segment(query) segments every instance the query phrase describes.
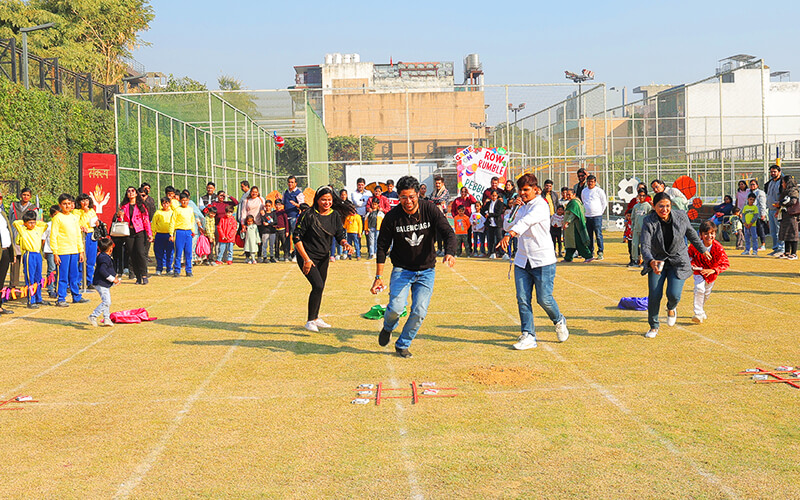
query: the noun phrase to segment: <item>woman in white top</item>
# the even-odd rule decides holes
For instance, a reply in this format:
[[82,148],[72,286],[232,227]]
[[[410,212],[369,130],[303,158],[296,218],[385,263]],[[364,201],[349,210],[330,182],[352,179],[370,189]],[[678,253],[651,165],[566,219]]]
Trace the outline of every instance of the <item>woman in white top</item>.
[[522,332],[514,348],[520,350],[528,349],[537,347],[531,300],[535,286],[537,302],[553,321],[559,342],[565,342],[569,335],[565,319],[552,295],[556,268],[556,258],[549,229],[550,221],[550,211],[548,203],[541,197],[536,176],[529,173],[521,176],[517,182],[519,197],[512,202],[512,212],[504,223],[506,234],[497,245],[506,250],[511,239],[515,237],[519,238],[518,249],[514,261],[516,292]]
[[[11,226],[7,217],[4,211],[0,210],[0,251],[2,252],[0,255],[0,288],[4,287],[9,267],[15,260],[15,252],[12,240]],[[0,315],[5,314],[12,314],[13,311],[2,308],[2,299],[0,296]],[[2,204],[3,197],[0,193],[0,204]]]

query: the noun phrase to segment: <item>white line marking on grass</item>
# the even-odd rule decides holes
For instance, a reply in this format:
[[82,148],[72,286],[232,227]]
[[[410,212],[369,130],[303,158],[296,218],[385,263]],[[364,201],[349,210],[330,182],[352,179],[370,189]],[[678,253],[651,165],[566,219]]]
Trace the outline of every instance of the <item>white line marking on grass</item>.
[[[607,388],[587,375],[552,347],[546,344],[541,344],[543,349],[554,356],[556,360],[566,365],[587,384],[600,394],[646,433],[654,438],[674,456],[690,466],[693,471],[721,490],[731,498],[739,498],[737,492],[723,483],[712,473],[705,470],[693,459],[685,454],[679,449],[667,438],[663,436],[656,430],[645,423],[625,405]],[[459,277],[514,322],[518,320],[506,310],[501,307],[494,300],[455,269],[449,268]],[[606,297],[586,287],[582,287],[604,298]]]
[[[106,335],[97,339],[70,356],[30,378],[9,391],[5,394],[0,395],[0,397],[6,397],[8,393],[14,393],[30,384],[32,382],[52,372],[73,359],[77,356],[103,341],[112,335],[116,330],[118,326],[114,326]],[[218,268],[204,277],[188,285],[183,288],[189,288],[198,284],[215,272]],[[168,296],[164,298],[150,305],[151,308],[167,300]],[[25,315],[17,319],[22,319],[31,315]],[[35,311],[38,312],[42,309]]]
[[748,271],[735,270],[738,272],[752,276],[771,280],[776,281],[794,286],[800,286],[800,284],[795,282],[783,279],[760,274],[756,273],[746,272]]
[[[422,492],[419,482],[416,467],[408,448],[408,433],[405,423],[405,410],[403,406],[399,401],[395,401],[395,413],[398,423],[398,431],[401,441],[401,447],[400,451],[407,474],[407,479],[411,498],[415,500],[423,500],[425,497]],[[393,387],[399,387],[399,382],[396,380],[394,366],[390,359],[386,359],[390,382]]]
[[17,321],[34,315],[41,311],[42,309],[40,308],[22,316],[17,316],[10,320],[5,322],[0,323],[0,327],[5,327],[12,324]]
[[[208,386],[214,378],[230,360],[238,346],[246,339],[248,333],[244,332],[240,337],[236,339],[210,373],[190,396],[185,400],[181,409],[161,436],[155,446],[135,469],[127,480],[121,484],[113,498],[118,499],[123,499],[128,497],[147,475],[166,449],[169,442],[177,431],[185,417],[189,414],[196,402],[200,400]],[[248,318],[244,320],[244,324],[250,324],[267,306],[277,290],[281,289],[287,277],[294,270],[290,268],[286,270],[283,276],[276,286],[271,289],[268,295],[262,302],[260,307]]]

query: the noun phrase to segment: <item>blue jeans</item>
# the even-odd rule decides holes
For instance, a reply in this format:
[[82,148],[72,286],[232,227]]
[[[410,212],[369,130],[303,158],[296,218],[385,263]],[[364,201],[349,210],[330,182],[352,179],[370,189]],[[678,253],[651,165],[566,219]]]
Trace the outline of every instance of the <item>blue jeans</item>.
[[[586,217],[586,226],[589,238],[589,247],[591,252],[594,253],[594,238],[597,242],[597,253],[602,254],[604,249],[603,242],[602,221],[603,223],[602,216],[597,216],[593,217]],[[593,238],[593,234],[596,236]]]
[[484,232],[472,231],[473,239],[473,246],[472,246],[474,253],[479,254],[484,253]]
[[665,264],[660,276],[651,271],[648,274],[648,320],[650,328],[655,329],[659,329],[659,315],[660,303],[663,296],[665,283],[666,284],[667,304],[667,310],[674,310],[677,306],[680,300],[685,279],[679,279],[675,268]]
[[532,308],[532,294],[535,286],[537,302],[543,309],[554,324],[559,322],[563,317],[553,296],[554,282],[556,271],[556,263],[540,267],[531,268],[529,261],[524,268],[514,265],[514,274],[516,289],[516,293],[522,333],[529,333],[535,336],[534,318]]
[[232,261],[233,255],[233,242],[222,242],[218,244],[218,257],[219,261],[224,262]]
[[770,229],[770,235],[772,239],[772,247],[774,251],[784,252],[784,242],[778,238],[779,230],[779,221],[775,217],[776,209],[769,209],[768,212],[769,227]]
[[743,227],[745,238],[746,245],[745,248],[748,252],[752,250],[757,251],[759,247],[758,242],[757,229],[755,224],[751,227]]
[[110,288],[103,286],[97,286],[96,289],[99,295],[101,302],[95,309],[91,314],[90,317],[95,318],[106,318],[110,319],[110,311],[111,301]]
[[368,255],[371,257],[375,256],[377,249],[377,242],[379,231],[376,229],[369,229],[367,236],[368,251]]
[[392,331],[397,327],[400,317],[406,305],[410,289],[412,301],[410,313],[400,336],[395,344],[397,348],[407,349],[418,332],[427,313],[427,309],[433,292],[435,273],[434,268],[417,271],[413,271],[395,267],[392,272],[389,288],[389,302],[384,317],[384,329]]
[[361,243],[360,234],[356,233],[347,233],[347,242],[354,248],[356,257],[359,258],[361,257]]

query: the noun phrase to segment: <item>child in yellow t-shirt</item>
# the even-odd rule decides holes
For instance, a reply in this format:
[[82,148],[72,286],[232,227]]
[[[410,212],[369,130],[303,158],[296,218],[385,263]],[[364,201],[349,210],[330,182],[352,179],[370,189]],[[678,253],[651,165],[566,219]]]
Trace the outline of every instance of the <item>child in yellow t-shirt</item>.
[[41,221],[37,221],[36,211],[28,210],[23,215],[22,219],[13,222],[16,232],[16,239],[15,244],[21,248],[22,255],[23,272],[27,289],[28,308],[35,309],[44,303],[42,299],[42,256],[41,251],[44,232],[47,228],[47,224]]
[[56,307],[68,307],[66,299],[68,289],[72,296],[73,303],[85,303],[89,300],[82,297],[80,286],[81,277],[79,270],[79,264],[85,261],[84,248],[84,239],[81,231],[78,217],[72,214],[75,207],[75,200],[72,195],[64,193],[59,196],[58,200],[61,211],[55,215],[52,220],[50,238],[50,245],[57,267],[57,276],[58,282],[57,291],[58,297]]
[[750,255],[752,246],[752,255],[758,255],[757,224],[759,217],[759,211],[755,203],[756,196],[753,192],[748,195],[748,200],[746,205],[742,207],[741,214],[745,239],[745,250],[741,255]]
[[360,260],[361,254],[361,234],[363,231],[363,221],[361,216],[356,213],[347,216],[344,222],[344,225],[347,237],[347,241],[355,250],[356,260]]
[[170,224],[174,213],[171,206],[171,200],[167,197],[163,197],[160,201],[161,205],[161,209],[156,211],[151,222],[151,227],[154,234],[154,251],[156,262],[156,275],[159,276],[163,273],[170,274],[172,271],[174,246],[170,239]]

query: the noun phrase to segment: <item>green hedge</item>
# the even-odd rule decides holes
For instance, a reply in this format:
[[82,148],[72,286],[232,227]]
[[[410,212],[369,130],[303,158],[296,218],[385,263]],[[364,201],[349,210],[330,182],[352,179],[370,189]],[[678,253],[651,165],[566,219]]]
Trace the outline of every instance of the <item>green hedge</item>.
[[[67,96],[56,96],[41,90],[25,90],[23,86],[0,78],[0,180],[19,180],[20,187],[29,186],[39,198],[43,208],[53,204],[60,193],[65,192],[77,194],[78,186],[78,154],[82,152],[114,153],[114,116],[112,112],[96,109],[91,103],[76,100]],[[8,197],[16,198],[17,193],[4,193]]]

